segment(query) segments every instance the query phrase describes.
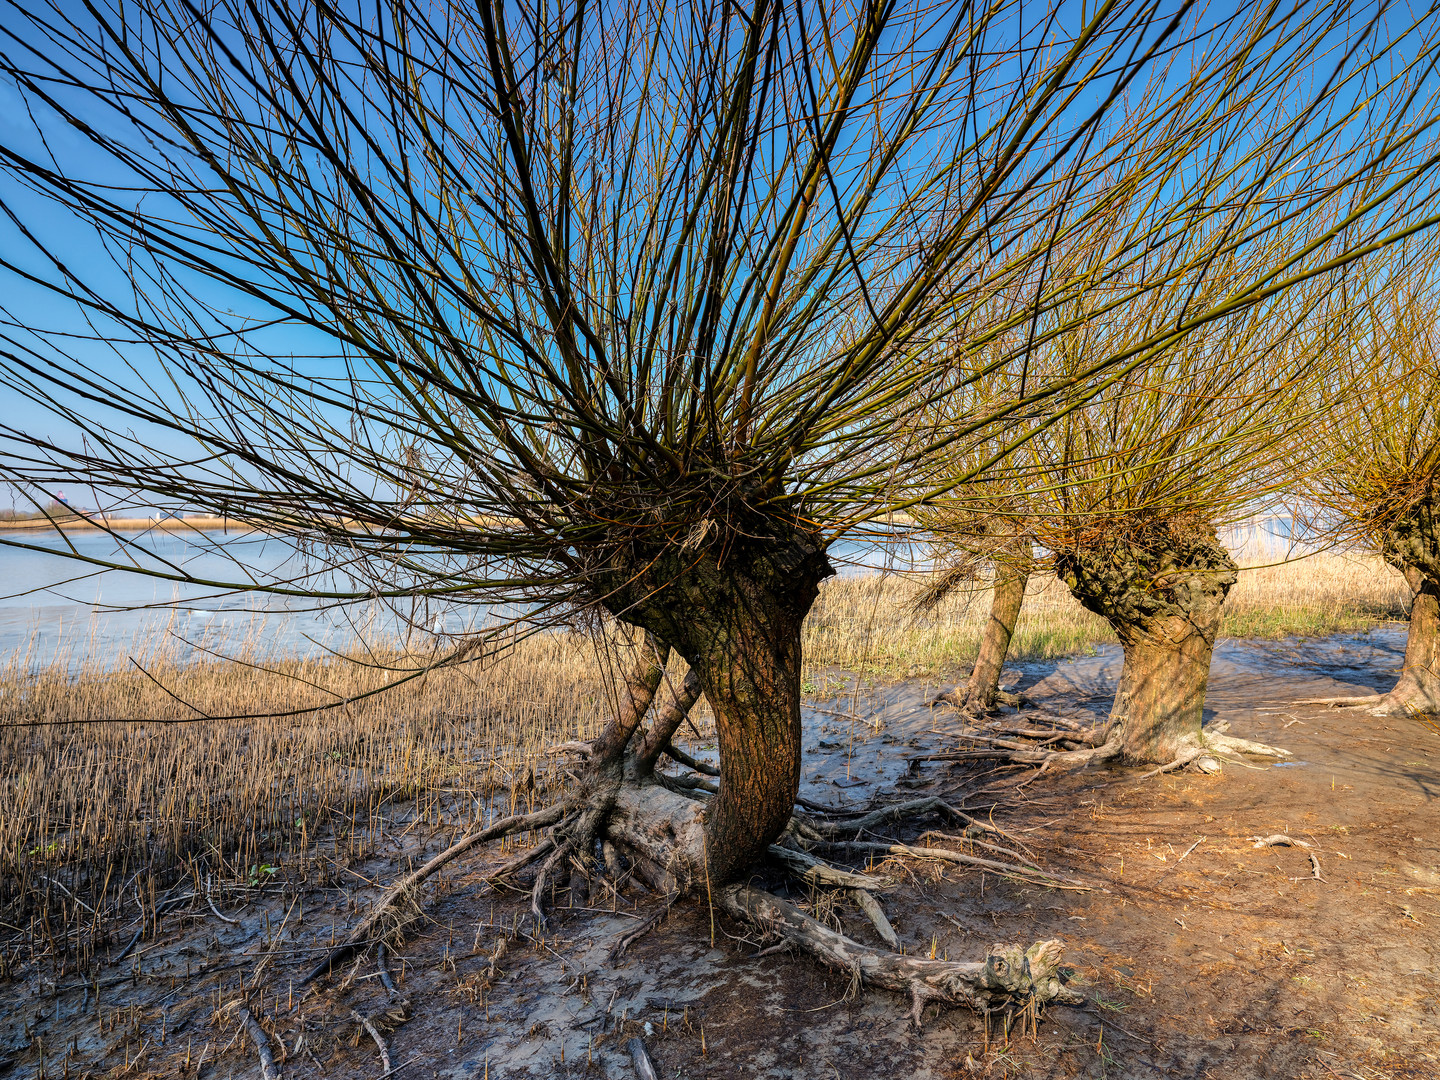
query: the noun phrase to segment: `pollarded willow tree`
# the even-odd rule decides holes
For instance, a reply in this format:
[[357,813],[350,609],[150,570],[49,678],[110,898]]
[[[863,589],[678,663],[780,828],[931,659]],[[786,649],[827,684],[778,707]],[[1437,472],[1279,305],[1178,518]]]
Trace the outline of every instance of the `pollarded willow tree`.
[[[228,514],[304,542],[337,577],[198,582],[345,603],[416,596],[526,613],[537,624],[563,610],[600,611],[645,632],[648,653],[610,725],[588,747],[583,779],[553,807],[470,836],[458,849],[513,828],[550,827],[532,894],[537,919],[551,887],[604,850],[671,895],[697,891],[875,983],[953,1002],[1063,994],[1049,947],[1022,963],[958,964],[878,954],[830,932],[744,879],[793,821],[800,770],[800,625],[830,569],[829,546],[936,494],[929,456],[1004,428],[1019,443],[1061,408],[1144,364],[1153,346],[1269,300],[1431,222],[1410,212],[1436,166],[1429,101],[1418,95],[1433,57],[1424,18],[1403,26],[1383,3],[1285,10],[1256,2],[1212,21],[1147,0],[1061,6],[894,3],[445,3],[10,3],[0,69],[34,126],[4,129],[5,386],[54,416],[48,428],[3,428],[5,477],[34,491],[77,480],[172,507]],[[1193,297],[1158,324],[943,430],[894,424],[896,402],[916,408],[988,373],[947,362],[1010,335],[1026,354],[1073,330],[1076,297],[1108,281],[1117,306],[1164,288]],[[700,691],[714,710],[721,760],[714,797],[657,781],[654,754]],[[695,673],[679,700],[638,736],[671,650]],[[1291,256],[1237,277],[1227,256],[1284,236]],[[1121,222],[1084,266],[1060,256],[1098,221]],[[147,559],[147,573],[194,583],[192,574]],[[478,655],[476,638],[437,662]]]
[[1377,553],[1404,575],[1413,595],[1406,650],[1400,678],[1386,694],[1335,699],[1330,704],[1364,707],[1378,715],[1440,714],[1440,330],[1436,324],[1436,288],[1433,259],[1423,259],[1391,278],[1373,294],[1336,349],[1342,359],[1327,382],[1316,389],[1333,405],[1328,423],[1301,430],[1296,442],[1297,458],[1319,463],[1319,468],[1306,472],[1299,487],[1311,511],[1306,516],[1318,536]]
[[[1052,552],[1056,573],[1083,606],[1105,618],[1122,644],[1123,666],[1109,722],[1087,747],[1053,753],[1020,751],[1015,759],[1070,766],[1113,759],[1131,764],[1218,770],[1225,753],[1285,756],[1287,752],[1201,727],[1207,683],[1225,599],[1240,570],[1219,533],[1274,506],[1298,469],[1290,439],[1326,421],[1316,393],[1335,365],[1334,342],[1350,316],[1343,280],[1312,283],[1167,346],[1148,368],[1115,381],[1085,405],[1061,419],[1027,447],[1032,528],[1042,545]],[[1148,319],[1167,320],[1162,296],[1150,311],[1091,323],[1083,332],[1068,336],[1047,360],[1063,367],[1078,364],[1086,353],[1145,333]]]

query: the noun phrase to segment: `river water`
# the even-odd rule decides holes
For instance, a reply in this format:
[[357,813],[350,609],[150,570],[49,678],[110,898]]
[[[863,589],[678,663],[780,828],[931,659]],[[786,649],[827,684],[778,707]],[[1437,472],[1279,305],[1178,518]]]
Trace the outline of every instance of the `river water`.
[[[358,604],[341,611],[320,609],[307,599],[178,584],[140,573],[97,567],[58,554],[68,544],[88,558],[163,571],[168,564],[198,578],[235,583],[247,571],[257,582],[303,576],[343,587],[354,587],[346,580],[314,578],[308,560],[287,541],[252,534],[154,532],[120,542],[101,532],[77,532],[64,539],[52,532],[0,532],[0,540],[16,541],[44,551],[0,545],[0,667],[17,662],[28,668],[60,661],[75,669],[84,663],[112,669],[164,642],[184,660],[200,657],[205,649],[228,653],[247,646],[262,655],[295,655],[351,646],[359,639],[392,641],[405,634],[404,621],[380,604]],[[453,633],[464,628],[475,618],[475,609],[437,609],[422,613],[425,625]]]
[[[59,554],[69,545],[86,558],[155,570],[181,568],[194,578],[233,583],[248,575],[261,582],[299,578],[343,590],[356,589],[355,582],[340,575],[316,576],[312,562],[289,541],[250,532],[154,531],[117,538],[99,531],[77,531],[63,538],[52,531],[0,531],[0,563],[0,669],[15,663],[32,668],[60,661],[73,670],[85,665],[114,669],[164,643],[183,661],[205,656],[207,650],[230,655],[243,647],[262,656],[305,655],[367,643],[392,643],[414,634],[412,624],[451,635],[472,629],[486,611],[471,604],[406,609],[403,616],[385,605],[361,602],[338,611],[305,599],[180,584],[139,573],[99,567]],[[842,541],[829,552],[840,574],[876,572],[913,557],[913,553]]]

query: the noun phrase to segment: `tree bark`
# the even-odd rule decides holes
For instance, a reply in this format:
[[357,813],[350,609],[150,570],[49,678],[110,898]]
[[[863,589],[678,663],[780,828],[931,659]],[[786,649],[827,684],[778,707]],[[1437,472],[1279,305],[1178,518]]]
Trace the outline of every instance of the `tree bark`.
[[1368,708],[1373,715],[1440,714],[1440,497],[1432,493],[1393,518],[1380,537],[1380,551],[1384,558],[1404,575],[1413,597],[1404,663],[1399,679],[1389,693],[1316,700],[1314,704]]
[[1426,576],[1417,568],[1409,567],[1405,574],[1414,592],[1403,669],[1397,684],[1386,696],[1389,704],[1401,707],[1407,712],[1440,713],[1440,583]]
[[1389,561],[1403,572],[1412,591],[1413,599],[1404,665],[1398,683],[1384,698],[1384,711],[1399,713],[1440,713],[1440,500],[1433,495],[1422,499],[1397,518],[1386,531],[1382,552]]
[[966,712],[979,714],[990,710],[994,705],[1000,679],[1023,601],[1029,575],[1028,570],[997,564],[990,613],[981,641],[974,667],[957,704]]
[[645,777],[651,774],[661,753],[666,750],[675,734],[702,694],[700,681],[697,673],[692,669],[686,676],[675,698],[669,702],[656,718],[649,729],[639,738],[634,755],[634,770],[637,777]]
[[1120,639],[1125,659],[1113,711],[1109,745],[1121,759],[1133,764],[1170,763],[1200,746],[1204,699],[1223,601],[1237,578],[1237,566],[1208,527],[1171,524],[1133,538],[1110,538],[1057,555],[1057,571],[1083,606],[1105,617]]
[[665,673],[670,648],[647,631],[640,645],[640,655],[634,668],[626,673],[624,692],[615,715],[592,745],[592,758],[595,762],[612,765],[618,762],[654,699]]
[[1168,626],[1130,635],[1131,640],[1123,645],[1124,657],[1121,678],[1111,716],[1113,738],[1119,741],[1121,758],[1132,763],[1164,763],[1174,760],[1200,736],[1209,671],[1219,619],[1217,606],[1215,618],[1191,622],[1178,617],[1167,620]]
[[721,764],[719,791],[705,808],[702,850],[687,853],[701,864],[678,876],[702,878],[713,888],[739,877],[758,860],[789,823],[798,791],[801,761],[800,703],[801,627],[823,579],[834,572],[822,548],[798,532],[788,537],[732,543],[726,547],[663,557],[611,578],[624,583],[607,593],[606,603],[617,617],[644,628],[672,645],[689,663],[714,713]]

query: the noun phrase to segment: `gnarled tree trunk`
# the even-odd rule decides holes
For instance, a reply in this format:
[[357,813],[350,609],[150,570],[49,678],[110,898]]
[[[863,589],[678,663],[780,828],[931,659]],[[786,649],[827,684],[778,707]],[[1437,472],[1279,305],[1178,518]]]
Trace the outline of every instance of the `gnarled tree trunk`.
[[1440,713],[1440,582],[1422,573],[1418,568],[1408,567],[1405,575],[1414,593],[1403,669],[1395,687],[1384,696],[1390,711],[1399,712]]
[[694,864],[672,869],[679,879],[706,880],[712,888],[738,877],[761,857],[790,821],[799,785],[801,761],[801,627],[823,580],[834,572],[823,550],[805,535],[668,556],[639,573],[628,573],[606,602],[617,617],[644,628],[674,648],[689,663],[714,714],[722,768],[718,792],[705,809],[700,850],[678,850],[674,858]]
[[1385,697],[1386,712],[1440,713],[1440,502],[1432,495],[1414,505],[1385,532],[1384,555],[1404,573],[1413,593],[1412,609],[1403,670],[1397,684]]
[[[563,747],[584,754],[587,767],[560,803],[538,814],[517,815],[464,837],[396,885],[354,931],[311,971],[307,983],[374,938],[379,926],[427,876],[482,841],[527,828],[548,827],[546,838],[493,872],[496,880],[537,864],[529,903],[537,925],[546,925],[546,898],[569,881],[572,908],[585,907],[592,871],[608,874],[617,887],[631,872],[668,901],[613,946],[612,957],[658,922],[673,900],[685,894],[704,896],[716,907],[847,972],[858,983],[908,992],[917,1026],[927,1002],[1029,1013],[1050,1002],[1079,1002],[1082,998],[1066,984],[1059,941],[993,948],[982,962],[916,959],[856,943],[747,881],[749,871],[768,855],[813,880],[860,893],[860,905],[893,950],[898,940],[870,891],[885,887],[879,879],[834,867],[802,849],[802,834],[822,844],[826,835],[794,818],[801,763],[800,634],[802,622],[831,568],[823,550],[803,536],[746,549],[734,544],[721,553],[694,553],[665,567],[660,560],[615,576],[606,600],[615,614],[647,631],[615,716],[594,742]],[[718,789],[704,781],[655,773],[655,758],[670,747],[670,739],[703,690],[714,712],[721,758]],[[640,722],[654,704],[671,648],[687,659],[691,673],[646,731]],[[786,832],[788,848],[770,847]]]
[[1167,525],[1130,538],[1111,537],[1058,554],[1057,571],[1083,606],[1105,617],[1120,639],[1124,655],[1120,684],[1111,714],[1112,728],[1102,756],[1116,756],[1132,764],[1164,764],[1189,755],[1199,757],[1204,744],[1201,730],[1206,686],[1224,598],[1238,577],[1235,562],[1218,542],[1213,528]]
[[1404,666],[1396,684],[1387,694],[1327,699],[1323,703],[1341,706],[1368,707],[1374,715],[1440,714],[1440,505],[1434,496],[1417,502],[1388,526],[1382,540],[1382,555],[1405,575],[1413,596]]

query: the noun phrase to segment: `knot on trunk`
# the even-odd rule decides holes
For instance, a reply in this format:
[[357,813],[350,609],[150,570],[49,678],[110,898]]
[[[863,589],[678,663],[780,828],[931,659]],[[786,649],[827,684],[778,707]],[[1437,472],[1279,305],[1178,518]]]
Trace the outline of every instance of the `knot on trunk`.
[[783,627],[796,632],[817,596],[820,582],[836,573],[822,545],[811,535],[795,528],[780,535],[739,535],[714,527],[698,550],[677,546],[656,550],[637,546],[591,570],[598,601],[618,619],[646,629],[679,651],[693,666],[696,654],[711,643],[716,625],[731,620],[738,606],[751,611],[755,618],[779,630]]
[[1211,526],[1173,524],[1124,536],[1104,536],[1064,550],[1056,556],[1056,571],[1082,605],[1107,619],[1125,643],[1128,638],[1153,636],[1161,622],[1179,616],[1211,637],[1218,626],[1219,609],[1238,576],[1238,566],[1219,542]]
[[1385,530],[1381,541],[1382,553],[1387,560],[1403,572],[1412,568],[1418,570],[1431,581],[1440,582],[1440,493],[1432,493],[1413,504],[1401,514],[1394,518]]

